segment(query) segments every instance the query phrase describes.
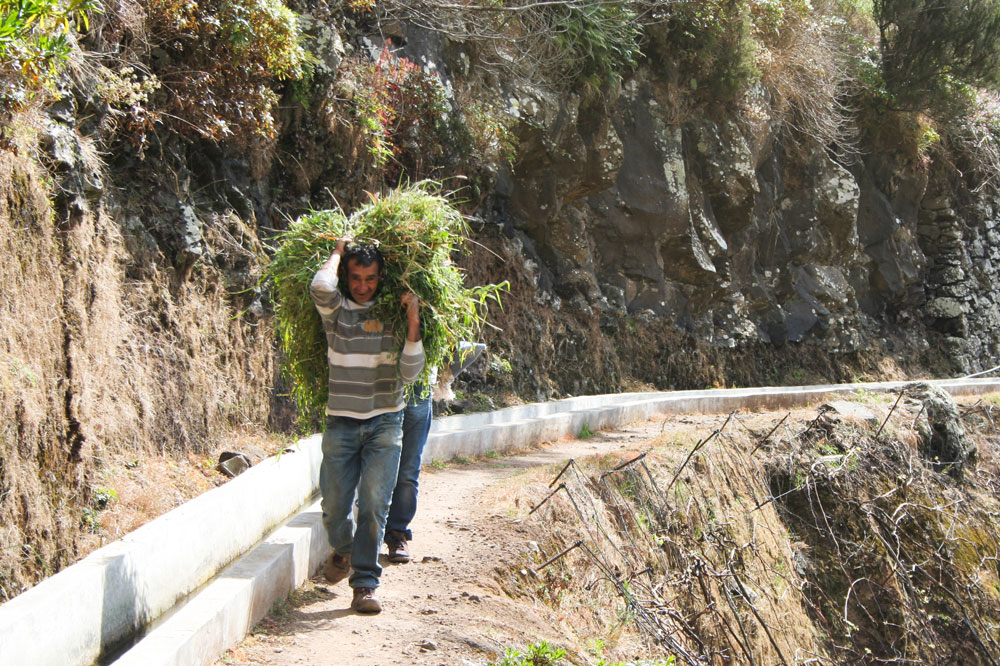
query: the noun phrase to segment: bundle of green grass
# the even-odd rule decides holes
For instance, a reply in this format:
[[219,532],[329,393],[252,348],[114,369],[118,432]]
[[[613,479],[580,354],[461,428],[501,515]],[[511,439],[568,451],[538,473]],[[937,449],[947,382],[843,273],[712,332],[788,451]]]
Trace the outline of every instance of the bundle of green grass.
[[386,261],[373,307],[372,315],[389,325],[401,349],[408,329],[400,297],[408,289],[420,299],[421,333],[426,362],[418,382],[428,386],[431,372],[446,365],[462,340],[476,341],[485,323],[489,301],[497,301],[506,284],[465,287],[461,271],[452,262],[453,252],[461,250],[469,232],[466,221],[431,182],[421,182],[376,198],[349,216],[338,210],[319,211],[301,217],[279,236],[276,252],[268,270],[275,301],[276,331],[283,356],[282,369],[290,384],[303,426],[312,423],[324,413],[327,401],[328,383],[327,343],[320,319],[309,294],[309,285],[316,271],[335,249],[337,238],[350,237],[355,242],[376,245]]

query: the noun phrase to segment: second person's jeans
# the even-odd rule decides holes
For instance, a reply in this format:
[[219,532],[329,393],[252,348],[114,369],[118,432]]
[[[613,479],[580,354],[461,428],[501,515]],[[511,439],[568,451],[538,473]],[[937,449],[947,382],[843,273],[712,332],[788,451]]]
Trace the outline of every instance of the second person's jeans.
[[409,400],[404,410],[402,441],[402,447],[397,478],[386,523],[386,530],[394,530],[404,533],[407,540],[412,540],[412,533],[409,527],[417,509],[418,482],[421,466],[422,453],[430,430],[432,418],[432,398],[429,392],[426,398],[420,398],[424,388],[418,385],[414,387],[413,397]]

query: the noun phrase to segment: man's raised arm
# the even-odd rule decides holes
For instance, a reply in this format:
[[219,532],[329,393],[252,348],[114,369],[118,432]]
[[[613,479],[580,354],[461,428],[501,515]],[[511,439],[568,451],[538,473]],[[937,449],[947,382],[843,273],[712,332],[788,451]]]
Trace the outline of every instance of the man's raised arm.
[[319,268],[310,285],[310,294],[321,315],[330,314],[341,305],[342,297],[337,287],[338,281],[338,270],[341,259],[347,244],[350,240],[349,238],[340,238],[337,242],[334,250],[329,257]]
[[423,368],[425,360],[422,343],[420,336],[419,300],[416,295],[408,291],[401,297],[401,305],[406,309],[407,325],[407,337],[399,361],[399,373],[404,382],[408,383],[414,381],[418,376]]

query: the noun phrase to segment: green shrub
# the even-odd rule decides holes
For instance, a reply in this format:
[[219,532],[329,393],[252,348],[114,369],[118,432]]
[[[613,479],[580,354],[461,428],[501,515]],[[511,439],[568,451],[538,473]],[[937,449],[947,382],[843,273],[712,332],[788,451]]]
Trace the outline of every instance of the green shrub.
[[879,27],[883,75],[897,107],[912,111],[925,111],[944,118],[971,105],[977,87],[1000,90],[1000,0],[973,0],[969,2],[941,2],[937,0],[873,0],[873,14]]
[[438,163],[444,152],[446,140],[445,116],[449,110],[444,87],[439,77],[434,73],[428,72],[408,59],[393,55],[387,45],[382,51],[378,60],[362,68],[361,84],[355,96],[356,111],[365,131],[367,148],[376,168],[382,170],[391,182],[397,182],[400,175],[405,174],[413,180],[429,175],[429,168]]
[[92,503],[95,509],[102,510],[108,508],[108,505],[114,503],[118,498],[117,491],[112,488],[101,487],[92,489]]
[[972,104],[970,113],[957,116],[945,125],[944,133],[947,143],[955,152],[956,165],[967,179],[970,189],[977,191],[985,188],[994,192],[1000,191],[1000,94],[986,91],[979,91]]
[[56,75],[69,57],[72,48],[69,35],[77,29],[86,29],[89,24],[88,13],[101,11],[96,0],[0,0],[0,105],[7,112],[20,108],[36,93],[52,84]]
[[635,12],[625,3],[592,2],[594,3],[557,5],[553,7],[553,38],[562,53],[570,78],[574,81],[581,81],[589,88],[596,91],[618,82],[623,74],[634,69],[641,54],[639,43],[642,32]]
[[279,0],[253,0],[248,2],[228,2],[223,4],[220,13],[220,27],[221,37],[230,44],[237,66],[262,68],[268,75],[281,79],[295,79],[301,76],[306,62],[306,53],[302,45],[296,22],[295,14]]
[[99,487],[91,489],[91,495],[90,506],[84,507],[81,516],[81,527],[91,533],[100,533],[102,529],[100,514],[107,509],[118,500],[118,492],[112,488]]
[[[816,46],[817,27],[832,10],[825,3],[806,0],[704,0],[672,3],[664,11],[665,21],[648,27],[650,59],[654,66],[672,68],[679,65],[682,85],[689,89],[692,95],[703,102],[730,102],[738,99],[769,70],[775,79],[792,83],[804,73],[822,76],[818,70],[829,66],[827,59],[815,60],[816,53],[805,48]],[[795,72],[793,76],[781,72],[782,68]],[[800,35],[808,35],[803,39],[796,39]]]
[[362,135],[366,158],[364,167],[380,181],[390,186],[437,177],[444,173],[472,176],[485,166],[513,160],[516,149],[512,129],[515,119],[506,113],[500,102],[488,95],[452,105],[445,87],[438,74],[392,53],[390,45],[383,49],[376,61],[356,60],[346,68],[354,79],[352,111]]
[[677,65],[682,75],[681,83],[696,97],[703,100],[732,101],[741,95],[760,75],[755,62],[758,45],[754,38],[752,17],[746,0],[706,0],[702,2],[683,2],[670,5],[666,12],[666,20],[663,24],[650,26],[649,53],[654,66],[672,68]]
[[294,13],[279,0],[208,0],[202,3],[191,3],[178,0],[154,0],[147,6],[147,41],[163,53],[152,59],[152,72],[163,86],[154,101],[162,121],[183,137],[198,136],[216,141],[230,136],[245,142],[274,135],[273,109],[279,98],[274,86],[278,81],[302,77],[309,65]]
[[563,658],[566,653],[565,649],[556,647],[543,640],[530,646],[523,652],[513,648],[506,649],[502,658],[494,662],[489,666],[558,666],[563,663]]

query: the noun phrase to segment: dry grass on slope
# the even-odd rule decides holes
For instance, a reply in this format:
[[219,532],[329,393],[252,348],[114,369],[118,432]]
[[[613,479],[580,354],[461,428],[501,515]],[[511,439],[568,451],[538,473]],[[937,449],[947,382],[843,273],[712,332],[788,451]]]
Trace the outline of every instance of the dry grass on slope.
[[507,577],[506,586],[513,596],[528,594],[557,605],[581,636],[602,635],[611,655],[623,625],[633,624],[643,639],[650,659],[674,655],[679,663],[752,663],[778,663],[802,654],[823,654],[822,643],[808,616],[786,531],[773,505],[763,505],[768,495],[765,475],[750,472],[756,463],[736,422],[732,420],[699,441],[661,439],[640,456],[607,456],[579,464],[571,461],[553,488],[562,488],[548,499],[535,488],[529,501],[541,507],[533,516],[539,548],[524,567],[535,575]]
[[[218,217],[203,220],[204,254],[186,276],[179,275],[172,258],[163,257],[151,235],[156,217],[117,219],[92,190],[69,197],[23,146],[20,153],[0,151],[0,331],[0,543],[0,600],[10,598],[87,554],[100,541],[102,513],[129,493],[119,485],[129,478],[115,461],[163,459],[180,463],[188,454],[207,455],[232,432],[262,430],[272,416],[274,373],[268,321],[246,315],[245,287],[227,278],[241,272],[253,280],[253,256],[238,258],[250,267],[239,268],[227,241],[239,228],[239,221]],[[100,165],[87,162],[83,136],[63,134],[62,139],[79,141],[72,165],[60,165],[78,177],[100,183]],[[106,533],[109,539],[142,520],[129,518]],[[150,502],[159,513],[177,502]],[[199,489],[177,494],[184,500]]]
[[966,429],[978,445],[979,464],[960,483],[920,456],[920,437],[914,429],[921,406],[862,397],[873,402],[874,418],[862,419],[820,411],[784,419],[734,413],[694,441],[664,436],[647,450],[571,463],[560,474],[520,489],[516,502],[538,508],[525,523],[536,546],[500,574],[505,590],[515,598],[542,600],[556,610],[582,646],[588,637],[599,636],[613,653],[615,639],[629,625],[641,635],[650,659],[674,655],[679,664],[726,663],[787,664],[812,663],[995,663],[999,655],[1000,577],[997,566],[997,436],[995,406],[984,402],[962,414]]
[[75,539],[75,551],[78,559],[104,545],[121,537],[205,492],[225,484],[229,478],[216,469],[219,456],[224,450],[245,453],[255,465],[262,460],[286,450],[291,442],[289,437],[257,429],[245,428],[227,433],[214,440],[205,451],[186,455],[119,453],[103,461],[92,480],[90,502],[82,511],[83,529]]

